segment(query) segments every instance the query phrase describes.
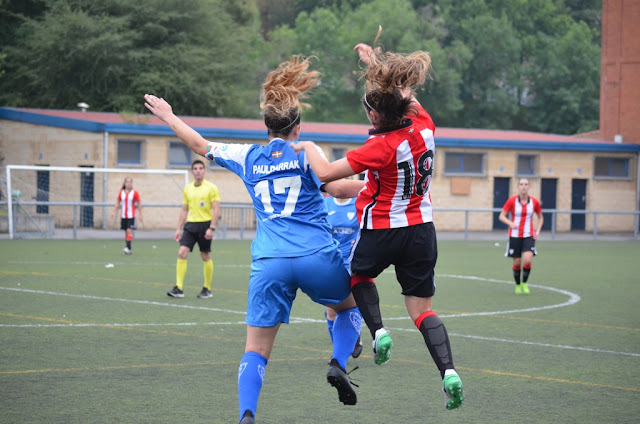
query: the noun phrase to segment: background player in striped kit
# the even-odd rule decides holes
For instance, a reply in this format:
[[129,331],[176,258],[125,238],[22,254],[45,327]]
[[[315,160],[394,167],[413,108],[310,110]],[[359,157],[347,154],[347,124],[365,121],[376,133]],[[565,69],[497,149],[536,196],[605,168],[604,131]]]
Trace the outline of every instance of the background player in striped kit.
[[[532,266],[532,258],[536,253],[535,242],[539,235],[544,221],[540,203],[537,199],[529,195],[530,184],[528,179],[522,177],[518,184],[518,194],[509,198],[505,203],[498,219],[509,227],[509,240],[505,255],[514,259],[512,267],[515,284],[515,294],[529,294],[530,290],[527,285],[528,280]],[[534,232],[533,215],[537,215],[537,225]],[[522,283],[520,282],[522,266]],[[511,220],[506,216],[511,214]]]
[[133,181],[131,177],[126,177],[120,190],[114,207],[111,214],[112,218],[115,217],[115,212],[121,207],[121,220],[120,229],[125,230],[125,246],[122,252],[126,255],[132,254],[132,242],[134,235],[134,231],[136,228],[136,218],[142,223],[142,216],[141,201],[139,192],[133,188]]
[[377,288],[372,280],[393,263],[401,287],[408,313],[423,337],[432,358],[440,371],[446,409],[458,408],[464,401],[462,383],[454,367],[448,334],[442,320],[432,311],[432,298],[435,292],[435,267],[437,256],[437,244],[429,189],[433,168],[435,127],[431,118],[416,99],[413,88],[423,85],[431,69],[431,58],[427,52],[418,51],[406,56],[390,52],[359,43],[354,49],[367,67],[363,72],[365,80],[365,94],[362,101],[367,116],[373,126],[365,145],[348,152],[345,158],[330,163],[318,153],[316,145],[312,142],[300,142],[293,147],[307,154],[311,167],[321,181],[332,181],[366,171],[364,188],[358,195],[356,206],[361,229],[351,254],[352,292],[373,338],[374,359],[377,365],[388,361],[393,343],[382,322]]
[[147,94],[145,106],[171,127],[181,140],[195,152],[232,171],[242,179],[252,199],[257,219],[257,231],[251,247],[252,258],[247,307],[247,340],[238,371],[238,398],[241,424],[253,424],[265,375],[266,368],[280,324],[289,322],[290,311],[298,289],[306,293],[313,301],[333,308],[337,314],[334,326],[333,353],[326,380],[337,389],[340,401],[347,405],[355,405],[357,398],[345,368],[361,329],[361,315],[349,290],[349,276],[331,232],[321,188],[335,197],[353,197],[363,186],[362,181],[345,180],[324,184],[313,173],[304,155],[298,155],[289,145],[299,138],[302,106],[300,99],[319,82],[319,72],[308,71],[309,61],[295,56],[268,75],[263,87],[262,109],[269,140],[268,145],[210,143],[172,113],[171,106],[163,99]]

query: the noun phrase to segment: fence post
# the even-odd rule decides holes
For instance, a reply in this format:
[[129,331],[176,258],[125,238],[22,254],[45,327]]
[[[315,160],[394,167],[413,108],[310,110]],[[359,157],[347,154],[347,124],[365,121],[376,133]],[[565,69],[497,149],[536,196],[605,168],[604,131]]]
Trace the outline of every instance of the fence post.
[[242,208],[241,211],[241,216],[240,235],[240,240],[244,240],[244,236],[245,218],[245,208]]
[[78,207],[79,206],[75,205],[73,207],[73,239],[76,240],[77,238],[77,225]]
[[468,240],[469,228],[469,212],[467,209],[465,212],[465,232],[464,239],[467,240]]

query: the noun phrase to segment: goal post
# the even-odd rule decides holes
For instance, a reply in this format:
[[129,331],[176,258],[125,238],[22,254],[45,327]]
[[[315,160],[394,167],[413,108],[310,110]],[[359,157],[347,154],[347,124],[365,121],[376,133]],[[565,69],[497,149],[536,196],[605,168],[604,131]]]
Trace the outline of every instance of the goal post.
[[[120,168],[66,167],[33,165],[6,165],[6,189],[8,233],[11,240],[18,235],[27,237],[53,231],[53,227],[62,228],[71,228],[82,227],[104,229],[119,227],[119,213],[111,220],[110,215],[115,205],[118,192],[121,188],[126,177],[131,177],[134,181],[133,187],[140,192],[145,227],[162,229],[174,227],[178,212],[175,208],[182,205],[182,194],[184,186],[189,183],[189,170]],[[96,176],[102,177],[100,182]]]

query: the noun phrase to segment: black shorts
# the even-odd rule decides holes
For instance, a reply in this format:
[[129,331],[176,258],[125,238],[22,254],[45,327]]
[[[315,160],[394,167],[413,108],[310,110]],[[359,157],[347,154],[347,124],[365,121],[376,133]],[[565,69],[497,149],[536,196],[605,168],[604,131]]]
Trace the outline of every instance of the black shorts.
[[136,229],[136,222],[135,218],[121,218],[121,225],[120,229],[123,230],[131,229],[134,230]]
[[192,251],[195,244],[197,243],[201,253],[207,253],[211,251],[211,244],[212,240],[205,239],[205,234],[210,225],[210,221],[205,222],[189,222],[185,223],[179,245],[188,247]]
[[377,277],[381,272],[392,264],[395,265],[396,277],[402,288],[402,294],[425,298],[434,296],[435,290],[435,267],[437,259],[437,244],[435,228],[433,222],[399,228],[371,230],[361,230],[352,249],[352,256],[350,264],[352,275],[360,275],[372,278]]
[[510,237],[508,242],[506,251],[505,256],[510,257],[516,258],[520,258],[523,252],[532,251],[534,256],[537,254],[535,246],[535,240],[531,237],[520,238],[518,237]]

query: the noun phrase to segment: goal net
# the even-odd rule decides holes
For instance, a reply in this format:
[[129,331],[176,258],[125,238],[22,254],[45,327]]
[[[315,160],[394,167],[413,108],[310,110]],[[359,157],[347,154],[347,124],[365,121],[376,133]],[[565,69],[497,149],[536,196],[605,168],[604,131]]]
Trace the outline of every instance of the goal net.
[[144,225],[143,229],[174,229],[182,202],[183,187],[189,182],[188,170],[106,168],[9,165],[6,168],[6,179],[0,187],[0,200],[6,200],[6,220],[1,220],[3,227],[5,221],[10,238],[53,237],[56,230],[63,229],[71,229],[75,232],[82,229],[105,230],[120,229],[120,209],[112,216],[118,194],[127,176],[133,178],[133,187],[140,193],[143,219]]

